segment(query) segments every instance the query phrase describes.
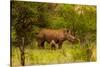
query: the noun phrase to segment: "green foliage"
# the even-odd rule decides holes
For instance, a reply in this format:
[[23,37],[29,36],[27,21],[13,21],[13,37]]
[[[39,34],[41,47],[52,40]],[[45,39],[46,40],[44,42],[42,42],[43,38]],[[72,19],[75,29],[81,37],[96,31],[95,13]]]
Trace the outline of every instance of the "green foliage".
[[[78,35],[78,36],[81,40],[85,40],[85,37],[89,34],[93,35],[93,37],[90,38],[96,39],[96,36],[94,36],[96,33],[95,34],[96,30],[96,8],[95,6],[81,5],[76,5],[64,4],[48,3],[32,2],[16,1],[12,1],[12,25],[14,28],[12,29],[19,29],[22,33],[29,32],[27,31],[32,30],[28,33],[31,33],[31,31],[36,31],[35,28],[37,29],[38,28],[50,28],[54,29],[65,28],[71,29],[74,33],[74,34]],[[20,26],[21,28],[23,24],[21,25],[20,23],[18,27],[16,27],[16,24],[21,22],[21,20],[25,20],[23,21],[22,21],[27,28],[25,30],[25,28],[20,29]],[[26,10],[23,13],[22,9]],[[30,25],[28,25],[29,23],[29,21],[31,21]],[[40,29],[36,30],[39,31],[39,30]],[[33,35],[35,35],[34,32]],[[27,13],[27,17],[26,15]],[[19,34],[21,34],[20,32]],[[22,10],[19,10],[20,9]],[[20,12],[22,13],[19,13]]]

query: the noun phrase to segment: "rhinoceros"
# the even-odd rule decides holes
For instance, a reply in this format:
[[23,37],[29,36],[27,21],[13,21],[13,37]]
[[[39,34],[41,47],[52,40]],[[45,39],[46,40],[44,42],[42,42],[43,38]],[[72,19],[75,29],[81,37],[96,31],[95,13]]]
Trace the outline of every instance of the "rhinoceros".
[[58,44],[58,47],[59,49],[62,48],[62,43],[66,40],[67,40],[72,43],[76,43],[79,42],[79,39],[72,35],[70,30],[66,29],[41,29],[37,35],[38,42],[38,46],[42,48],[44,48],[44,42],[46,41],[50,44],[55,45],[53,44]]

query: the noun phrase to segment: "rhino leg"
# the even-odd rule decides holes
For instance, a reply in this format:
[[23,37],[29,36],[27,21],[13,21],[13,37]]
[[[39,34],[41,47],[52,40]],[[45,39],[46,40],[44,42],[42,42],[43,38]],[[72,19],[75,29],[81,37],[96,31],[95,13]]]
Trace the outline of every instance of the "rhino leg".
[[53,39],[50,44],[51,44],[51,48],[56,49],[56,43]]
[[42,40],[40,40],[39,39],[38,44],[39,42],[38,47],[44,49],[44,42],[46,41]]
[[62,43],[64,42],[59,42],[58,44],[58,48],[61,49],[62,47]]

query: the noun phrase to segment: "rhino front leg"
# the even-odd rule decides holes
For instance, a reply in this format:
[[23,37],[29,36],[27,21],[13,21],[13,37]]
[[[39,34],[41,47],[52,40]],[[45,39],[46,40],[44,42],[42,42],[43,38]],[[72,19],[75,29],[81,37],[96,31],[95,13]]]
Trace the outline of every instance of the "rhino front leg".
[[44,42],[46,41],[42,40],[39,40],[38,43],[38,47],[44,49]]
[[62,42],[59,42],[58,44],[58,48],[61,49],[62,47]]

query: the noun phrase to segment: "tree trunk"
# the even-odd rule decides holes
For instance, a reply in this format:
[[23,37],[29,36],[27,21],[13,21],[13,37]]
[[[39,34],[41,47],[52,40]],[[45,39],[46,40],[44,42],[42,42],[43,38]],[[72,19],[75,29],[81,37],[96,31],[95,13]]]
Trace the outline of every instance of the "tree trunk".
[[24,45],[25,47],[24,41],[24,37],[22,37],[22,44],[20,45],[20,49],[21,55],[20,53],[21,57],[21,65],[24,66],[25,64],[25,52],[24,51],[25,49]]

